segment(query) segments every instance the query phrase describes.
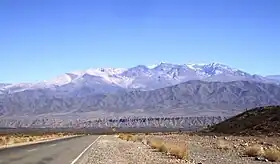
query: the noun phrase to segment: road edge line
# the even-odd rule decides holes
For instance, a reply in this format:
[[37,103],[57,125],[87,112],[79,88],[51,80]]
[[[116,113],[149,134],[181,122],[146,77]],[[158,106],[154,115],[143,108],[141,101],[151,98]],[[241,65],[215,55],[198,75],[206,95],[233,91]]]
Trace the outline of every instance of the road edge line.
[[95,140],[87,147],[71,162],[71,164],[75,164],[84,153],[97,141],[98,141],[98,140],[101,136],[102,135],[98,136],[96,140]]

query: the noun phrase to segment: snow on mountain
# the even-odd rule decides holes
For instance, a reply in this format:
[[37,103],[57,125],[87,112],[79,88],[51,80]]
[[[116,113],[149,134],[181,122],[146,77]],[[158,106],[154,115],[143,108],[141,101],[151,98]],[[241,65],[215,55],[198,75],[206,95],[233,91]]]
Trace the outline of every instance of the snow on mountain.
[[229,67],[229,66],[217,63],[212,63],[208,64],[187,64],[188,67],[192,69],[198,73],[202,76],[204,77],[208,77],[217,75],[222,74],[236,74],[238,72],[245,75],[246,73],[237,69]]
[[59,76],[49,81],[44,81],[43,83],[47,85],[59,85],[57,86],[63,85],[69,83],[80,75],[72,73],[66,73],[64,74]]
[[33,84],[29,83],[19,84],[12,84],[0,87],[0,93],[5,93],[16,92],[33,89],[51,89],[58,94],[64,94],[79,95],[81,96],[94,93],[115,92],[126,89],[132,89],[151,90],[165,87],[177,84],[191,80],[220,81],[234,81],[238,80],[255,81],[269,83],[277,83],[276,80],[258,75],[253,75],[235,68],[219,63],[199,64],[175,64],[162,62],[152,66],[139,65],[128,69],[120,68],[94,68],[81,71],[75,71],[63,74],[51,80]]
[[280,75],[268,75],[270,76],[266,76],[266,78],[278,81],[280,82]]
[[30,88],[35,84],[29,83],[21,83],[17,84],[11,84],[3,86],[2,86],[0,90],[4,93],[10,93],[23,91],[28,88]]

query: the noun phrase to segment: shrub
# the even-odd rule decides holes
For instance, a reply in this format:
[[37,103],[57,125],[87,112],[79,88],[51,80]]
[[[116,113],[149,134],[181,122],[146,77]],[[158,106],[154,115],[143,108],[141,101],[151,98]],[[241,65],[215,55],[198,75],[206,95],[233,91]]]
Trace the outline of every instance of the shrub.
[[149,140],[148,144],[153,148],[159,150],[161,152],[175,156],[177,158],[187,160],[189,157],[189,155],[187,151],[187,147],[184,145],[178,145],[171,143],[165,142],[161,140],[157,139],[151,139],[153,140]]
[[188,158],[188,156],[187,147],[183,145],[180,146],[176,145],[171,145],[171,147],[169,149],[169,153],[174,156],[180,159],[184,159],[187,160]]
[[6,137],[2,136],[4,137],[0,137],[0,145],[6,145],[7,144],[7,140]]
[[252,145],[254,146],[250,146],[245,149],[245,155],[250,156],[248,157],[252,157],[263,156],[264,154],[264,150],[262,146],[258,145]]
[[231,146],[227,141],[223,140],[218,140],[217,143],[217,148],[220,149],[224,150],[228,150],[232,147]]
[[169,147],[170,147],[167,143],[163,143],[159,149],[160,152],[169,153],[170,152]]
[[183,159],[187,160],[189,157],[189,155],[187,151],[187,147],[184,145],[178,145],[171,143],[163,143],[161,147],[160,146],[159,151],[175,156],[176,158]]
[[118,137],[123,140],[127,140],[127,135],[123,133],[120,133]]
[[152,140],[148,140],[148,145],[152,146],[151,147],[151,148],[156,149],[158,149],[162,146],[164,142],[162,140],[158,139],[150,139]]
[[127,141],[131,141],[136,142],[136,138],[137,140],[136,136],[129,134],[127,136]]
[[274,148],[270,148],[270,149],[265,150],[264,157],[270,161],[275,162],[280,162],[280,150]]

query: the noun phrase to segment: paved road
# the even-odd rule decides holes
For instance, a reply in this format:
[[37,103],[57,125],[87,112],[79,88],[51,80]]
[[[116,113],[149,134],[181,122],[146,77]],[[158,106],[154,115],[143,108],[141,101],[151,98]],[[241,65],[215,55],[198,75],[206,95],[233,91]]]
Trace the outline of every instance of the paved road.
[[25,146],[11,148],[0,150],[0,164],[71,164],[87,148],[99,137],[96,135],[92,135],[90,136],[85,136],[68,139],[37,144]]

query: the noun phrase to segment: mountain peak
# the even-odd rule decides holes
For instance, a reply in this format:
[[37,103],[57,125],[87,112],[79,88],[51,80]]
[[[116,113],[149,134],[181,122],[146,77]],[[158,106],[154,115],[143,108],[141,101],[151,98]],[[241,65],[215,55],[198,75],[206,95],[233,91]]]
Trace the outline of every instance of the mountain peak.
[[[163,62],[151,66],[139,65],[127,69],[125,68],[91,68],[81,71],[75,71],[63,74],[51,80],[33,84],[17,84],[4,86],[1,86],[1,91],[5,92],[5,90],[12,91],[38,88],[50,88],[63,87],[67,86],[65,90],[72,90],[79,86],[86,84],[91,88],[108,86],[112,85],[120,87],[124,89],[132,89],[139,88],[145,90],[155,89],[177,84],[192,80],[217,81],[235,81],[239,80],[264,82],[275,83],[276,80],[271,78],[253,75],[240,70],[236,69],[224,64],[214,62],[205,64],[200,63],[178,64]],[[279,79],[277,83],[279,83]]]
[[127,69],[121,68],[95,68],[93,69],[88,69],[87,68],[86,73],[94,75],[98,75],[103,74],[103,75],[107,74],[108,75],[112,75],[119,74],[125,71]]

